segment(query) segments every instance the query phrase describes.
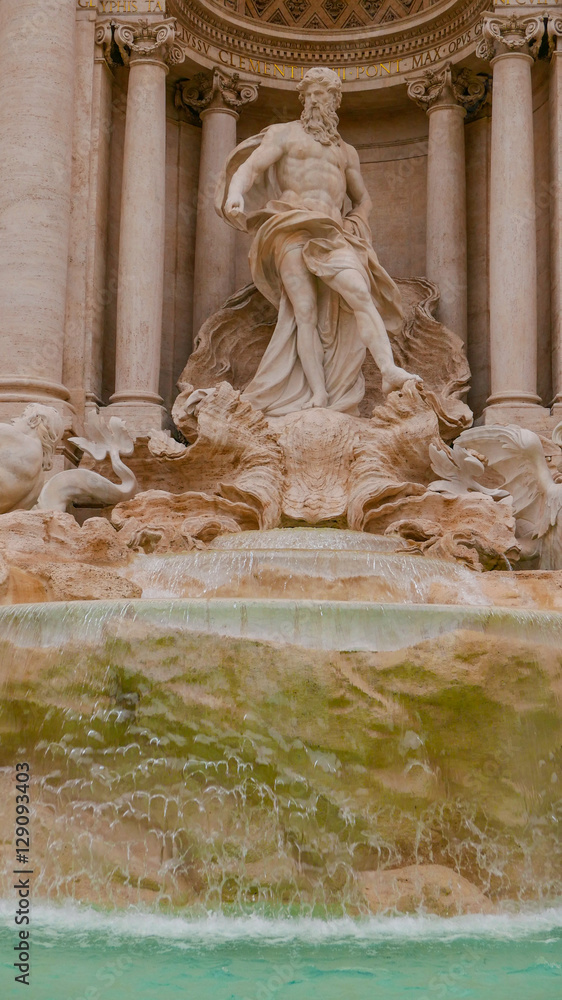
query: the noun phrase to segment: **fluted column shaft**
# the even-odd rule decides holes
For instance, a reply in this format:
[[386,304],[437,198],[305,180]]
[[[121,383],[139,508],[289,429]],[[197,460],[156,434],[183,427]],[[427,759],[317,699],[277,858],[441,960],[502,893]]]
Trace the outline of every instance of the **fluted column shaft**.
[[540,403],[537,393],[537,299],[535,192],[531,73],[532,57],[520,52],[508,52],[492,60],[494,87],[494,101],[492,119],[490,199],[490,325],[491,347],[491,395],[487,405],[501,403]]
[[74,73],[75,0],[59,0],[55,10],[38,18],[37,0],[20,0],[0,5],[0,420],[20,413],[24,404],[35,400],[58,407],[70,419],[69,395],[62,384],[64,323],[69,241]]
[[194,336],[210,315],[218,310],[235,288],[235,262],[236,230],[226,224],[216,213],[214,204],[216,184],[222,168],[228,156],[236,146],[236,126],[239,116],[237,112],[227,107],[217,106],[201,112],[202,136],[197,210],[196,247],[194,274]]
[[257,99],[258,86],[240,81],[238,75],[216,69],[211,73],[199,73],[194,79],[180,82],[176,92],[176,103],[190,114],[198,112],[202,125],[202,136],[197,209],[196,245],[194,273],[194,294],[193,331],[195,337],[205,321],[222,306],[225,301],[235,290],[236,263],[235,259],[236,233],[215,211],[215,194],[217,183],[228,156],[236,146],[237,136],[236,125],[241,107]]
[[175,21],[171,19],[160,23],[116,23],[115,40],[130,67],[127,99],[120,232],[117,303],[115,392],[111,398],[112,410],[124,419],[139,436],[163,425],[165,414],[159,390],[163,303],[165,232],[166,117],[166,79],[169,61],[180,61],[174,54]]
[[429,117],[427,193],[427,232],[426,271],[428,278],[439,287],[440,299],[437,315],[441,322],[460,336],[465,344],[467,339],[467,252],[466,175],[464,121],[468,109],[474,109],[484,100],[486,93],[486,81],[464,69],[459,71],[449,62],[439,72],[429,71],[409,84],[408,94],[418,105],[426,110]]
[[112,75],[103,56],[103,42],[112,37],[109,24],[97,31],[95,10],[85,9],[77,12],[73,162],[71,198],[71,216],[67,289],[63,376],[64,385],[69,390],[80,426],[86,407],[95,407],[101,403],[104,312],[106,273],[106,254],[110,176],[109,166],[112,112]]
[[115,393],[111,402],[149,403],[161,407],[162,401],[158,393],[163,300],[165,209],[165,93],[167,68],[164,62],[133,61],[130,71],[126,118],[118,277],[116,361]]
[[558,417],[562,414],[562,18],[553,18],[550,25],[555,37],[555,49],[552,56],[550,75],[550,143],[551,169],[551,258],[552,361],[552,368],[554,395],[554,411]]
[[533,121],[531,68],[534,61],[528,45],[543,36],[544,22],[540,17],[516,16],[502,18],[484,18],[482,40],[477,53],[490,59],[493,70],[493,97],[491,139],[490,216],[490,331],[491,391],[485,416],[486,422],[520,419],[521,408],[535,407],[541,402],[537,392],[537,263]]
[[465,145],[464,129],[465,108],[457,104],[437,104],[429,110],[428,174],[427,183],[427,277],[438,285],[440,291],[439,318],[442,323],[457,334],[466,344],[467,334],[467,240]]

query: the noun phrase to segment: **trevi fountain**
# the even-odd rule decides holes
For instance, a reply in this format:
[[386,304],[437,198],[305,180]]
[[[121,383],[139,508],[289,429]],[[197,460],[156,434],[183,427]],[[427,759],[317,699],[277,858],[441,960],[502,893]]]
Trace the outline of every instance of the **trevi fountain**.
[[0,631],[1,993],[64,1000],[375,1000],[556,1000],[562,990],[562,55],[562,20],[555,3],[451,0],[0,0]]

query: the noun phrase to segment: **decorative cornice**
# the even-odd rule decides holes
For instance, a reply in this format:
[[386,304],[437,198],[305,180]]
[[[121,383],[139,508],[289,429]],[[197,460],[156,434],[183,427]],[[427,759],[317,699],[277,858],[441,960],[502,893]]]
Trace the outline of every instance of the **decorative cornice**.
[[151,21],[139,18],[133,21],[115,19],[98,25],[96,33],[96,42],[104,47],[108,62],[114,61],[112,49],[116,46],[123,64],[127,66],[136,62],[157,62],[169,65],[181,63],[185,60],[186,49],[177,39],[178,32],[176,18],[170,18],[160,21]]
[[212,73],[201,72],[189,80],[182,80],[177,82],[175,99],[176,107],[200,113],[210,109],[220,109],[232,111],[238,113],[244,105],[251,103],[257,99],[259,90],[259,85],[240,80],[240,76],[236,73],[232,74],[215,68]]
[[429,70],[421,77],[409,83],[407,90],[409,97],[426,111],[430,111],[439,106],[457,106],[463,108],[465,112],[472,112],[478,110],[486,98],[487,90],[487,80],[465,68],[457,72],[453,67],[451,62],[447,62],[441,71],[435,71]]
[[[440,3],[410,17],[397,21],[344,32],[311,31],[306,33],[293,28],[253,22],[222,9],[212,8],[200,0],[168,0],[168,10],[177,17],[183,37],[191,33],[204,44],[200,55],[205,56],[204,45],[221,47],[252,59],[267,59],[306,66],[320,63],[343,66],[406,57],[440,46],[444,48],[449,41],[480,24],[482,14],[488,9],[490,0],[451,0],[446,4]],[[450,58],[453,53],[449,50],[442,58]]]
[[545,22],[543,16],[514,14],[507,16],[484,16],[482,24],[482,37],[476,48],[476,53],[479,58],[489,61],[501,55],[511,53],[518,53],[533,56],[533,46],[539,46],[545,32]]

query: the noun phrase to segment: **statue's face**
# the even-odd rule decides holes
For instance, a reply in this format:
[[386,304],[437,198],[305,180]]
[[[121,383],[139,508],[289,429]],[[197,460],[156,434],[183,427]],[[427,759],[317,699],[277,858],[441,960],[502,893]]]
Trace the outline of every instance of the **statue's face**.
[[322,113],[334,110],[334,96],[330,92],[326,86],[320,83],[313,83],[307,89],[304,96],[305,111],[308,112],[317,109]]

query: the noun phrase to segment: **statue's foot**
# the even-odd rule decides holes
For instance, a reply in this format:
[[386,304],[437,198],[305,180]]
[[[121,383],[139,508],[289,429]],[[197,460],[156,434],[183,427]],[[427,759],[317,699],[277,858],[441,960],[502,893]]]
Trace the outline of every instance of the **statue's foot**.
[[327,407],[328,403],[328,396],[327,392],[323,391],[324,392],[318,392],[313,394],[312,398],[305,404],[304,403],[303,409],[314,408],[323,408]]
[[385,396],[391,392],[401,389],[405,382],[412,380],[422,382],[421,377],[409,372],[402,368],[395,366],[386,371],[383,375],[382,384],[382,391]]

